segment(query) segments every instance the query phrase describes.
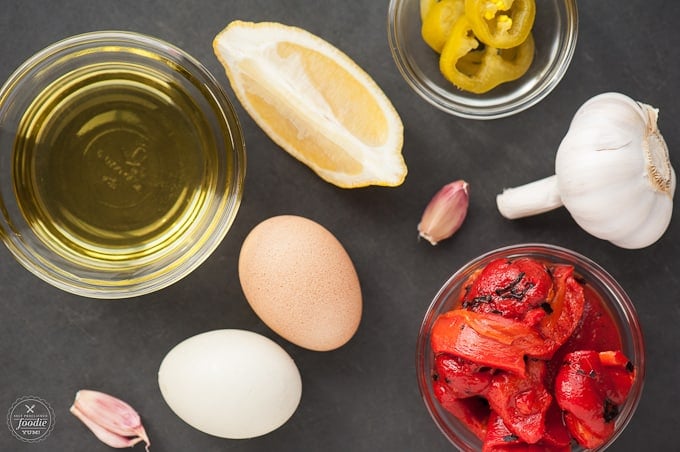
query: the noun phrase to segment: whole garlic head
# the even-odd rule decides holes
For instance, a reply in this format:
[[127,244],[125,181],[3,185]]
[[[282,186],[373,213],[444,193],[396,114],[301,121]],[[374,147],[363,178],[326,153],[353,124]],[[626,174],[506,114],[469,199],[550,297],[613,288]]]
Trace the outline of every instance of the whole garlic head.
[[591,98],[580,107],[559,147],[556,158],[555,175],[515,188],[506,189],[497,196],[497,206],[503,216],[512,219],[538,214],[564,205],[578,224],[590,234],[624,248],[641,248],[651,245],[663,235],[671,220],[676,177],[670,162],[667,146],[657,126],[658,110],[619,93],[604,93]]
[[590,99],[577,112],[557,152],[555,168],[559,193],[563,203],[577,223],[590,234],[624,248],[641,248],[652,244],[661,237],[669,225],[671,218],[676,178],[669,159],[667,146],[657,126],[657,110],[648,105],[636,102],[623,94],[615,93],[605,93]]

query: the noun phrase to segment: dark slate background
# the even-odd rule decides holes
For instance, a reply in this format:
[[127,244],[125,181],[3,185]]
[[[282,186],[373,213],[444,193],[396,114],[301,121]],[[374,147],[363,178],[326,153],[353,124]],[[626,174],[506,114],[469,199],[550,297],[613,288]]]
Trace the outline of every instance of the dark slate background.
[[[165,290],[133,300],[109,302],[85,299],[59,291],[29,274],[0,246],[0,415],[6,412],[17,397],[34,394],[50,402],[56,413],[56,428],[44,442],[26,445],[13,438],[7,428],[0,428],[0,451],[108,451],[67,411],[78,388],[92,388],[118,395],[138,409],[153,443],[152,451],[444,451],[453,449],[432,423],[419,396],[414,369],[414,347],[420,321],[434,293],[453,271],[475,256],[500,246],[536,240],[563,246],[591,257],[619,280],[636,304],[647,343],[647,376],[642,400],[633,420],[610,451],[679,451],[680,327],[679,227],[678,212],[662,240],[644,250],[624,250],[583,233],[564,209],[512,223],[496,212],[495,195],[502,189],[552,174],[555,152],[575,110],[592,95],[615,90],[660,108],[659,125],[669,146],[675,167],[680,169],[680,27],[680,3],[658,0],[580,1],[579,43],[569,71],[554,92],[534,108],[509,118],[485,122],[457,118],[436,110],[413,93],[402,79],[389,52],[386,29],[388,1],[356,0],[313,2],[306,0],[89,0],[33,1],[1,0],[0,5],[0,80],[6,79],[22,61],[44,46],[73,34],[104,29],[124,29],[153,35],[178,45],[204,63],[227,89],[243,125],[248,153],[248,169],[243,204],[230,233],[213,255],[191,275]],[[275,145],[255,124],[236,101],[211,47],[213,36],[234,19],[277,21],[306,28],[345,51],[376,80],[393,102],[405,123],[404,153],[410,172],[404,184],[397,188],[339,189],[326,183]],[[320,222],[337,236],[354,260],[363,288],[364,314],[358,334],[343,348],[326,354],[303,350],[276,336],[254,315],[241,292],[236,271],[239,248],[248,231],[262,220],[276,214],[299,214]],[[282,345],[296,361],[304,380],[301,406],[287,424],[271,434],[253,440],[225,440],[202,434],[182,422],[164,403],[157,385],[157,370],[165,353],[188,336],[219,328],[239,328],[260,332]],[[471,185],[470,215],[457,235],[435,248],[416,240],[416,225],[429,198],[445,183],[464,177]]]

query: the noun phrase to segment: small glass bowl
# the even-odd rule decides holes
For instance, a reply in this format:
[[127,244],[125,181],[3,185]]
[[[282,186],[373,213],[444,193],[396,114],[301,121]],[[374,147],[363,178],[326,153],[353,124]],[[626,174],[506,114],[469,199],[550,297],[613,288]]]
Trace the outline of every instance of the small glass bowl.
[[[3,242],[26,269],[56,287],[81,296],[110,299],[133,297],[161,289],[181,279],[204,261],[221,242],[234,220],[241,201],[246,165],[244,141],[238,118],[224,91],[203,65],[182,50],[159,39],[131,32],[105,31],[76,35],[51,45],[32,56],[14,72],[0,90],[0,234]],[[168,153],[175,142],[176,153]]]
[[534,60],[527,73],[515,81],[501,84],[485,94],[474,94],[460,90],[442,76],[439,67],[439,56],[424,41],[421,36],[420,0],[390,0],[388,14],[388,37],[392,54],[398,68],[406,81],[417,94],[436,107],[448,113],[462,117],[476,119],[493,119],[516,114],[536,104],[548,95],[563,77],[571,61],[577,41],[578,19],[576,0],[541,0],[536,3],[536,15],[533,32],[536,47]]
[[[548,262],[573,265],[576,273],[600,295],[615,321],[620,333],[623,346],[622,350],[636,368],[636,377],[626,403],[622,406],[616,420],[615,432],[608,442],[596,451],[602,451],[612,444],[630,421],[638,405],[642,392],[645,373],[645,354],[643,337],[635,307],[629,297],[612,276],[591,260],[573,251],[548,244],[521,244],[497,249],[473,259],[452,275],[435,296],[426,313],[417,338],[416,369],[420,393],[428,410],[436,425],[449,441],[462,451],[479,451],[482,447],[482,442],[454,416],[441,407],[434,393],[431,376],[434,362],[434,357],[430,347],[430,333],[433,325],[438,316],[450,310],[460,294],[463,285],[475,271],[484,267],[493,260],[500,258],[515,259],[521,257],[529,257]],[[584,451],[581,447],[573,447],[573,452]]]

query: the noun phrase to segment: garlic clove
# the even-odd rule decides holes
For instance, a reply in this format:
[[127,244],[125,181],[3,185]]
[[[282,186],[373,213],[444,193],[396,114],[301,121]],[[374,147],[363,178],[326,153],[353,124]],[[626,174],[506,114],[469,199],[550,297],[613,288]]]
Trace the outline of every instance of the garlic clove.
[[122,436],[105,429],[89,418],[87,417],[75,407],[71,407],[70,412],[82,421],[94,434],[100,441],[109,446],[115,448],[121,448],[132,447],[141,441],[144,439],[140,437],[129,438],[131,437]]
[[419,236],[425,239],[434,245],[443,240],[452,236],[461,226],[466,217],[469,204],[469,184],[462,180],[457,180],[446,185],[439,190],[434,196],[426,208],[418,225]]
[[129,405],[121,400],[104,393],[88,390],[80,390],[76,395],[74,403],[70,409],[71,413],[83,422],[95,435],[99,440],[112,447],[119,448],[131,447],[144,440],[147,452],[149,452],[150,442],[137,412]]

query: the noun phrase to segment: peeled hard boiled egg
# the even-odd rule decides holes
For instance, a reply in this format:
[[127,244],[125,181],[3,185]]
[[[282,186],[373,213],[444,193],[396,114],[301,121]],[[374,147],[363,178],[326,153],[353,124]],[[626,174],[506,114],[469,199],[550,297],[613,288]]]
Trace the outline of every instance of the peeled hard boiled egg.
[[184,340],[167,353],[160,366],[158,377],[161,392],[168,405],[179,417],[193,427],[205,433],[224,438],[241,439],[264,435],[283,425],[294,413],[301,398],[301,377],[293,360],[278,344],[260,334],[242,330],[226,329],[203,333]]
[[247,236],[242,246],[239,259],[239,277],[245,297],[257,315],[274,331],[292,343],[311,350],[324,351],[335,349],[345,344],[355,333],[359,325],[362,312],[362,296],[358,277],[354,266],[346,250],[333,234],[316,222],[299,216],[285,215],[270,218],[257,225]]

